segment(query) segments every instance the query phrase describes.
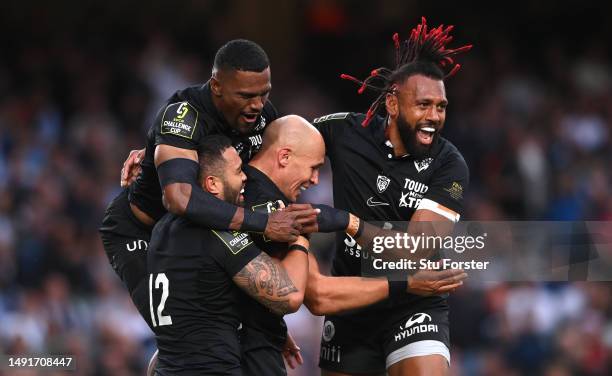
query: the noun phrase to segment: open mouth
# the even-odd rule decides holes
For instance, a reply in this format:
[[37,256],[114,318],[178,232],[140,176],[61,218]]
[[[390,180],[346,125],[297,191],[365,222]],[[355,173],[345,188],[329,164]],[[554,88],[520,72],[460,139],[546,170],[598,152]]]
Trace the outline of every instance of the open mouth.
[[421,144],[430,145],[432,142],[436,131],[435,128],[428,126],[421,128],[417,130],[417,138],[418,140]]
[[310,187],[306,185],[303,185],[299,186],[299,188],[296,193],[296,197],[298,197],[300,196],[302,192],[306,191],[306,190]]
[[254,123],[259,115],[259,113],[242,113],[241,116],[246,123]]

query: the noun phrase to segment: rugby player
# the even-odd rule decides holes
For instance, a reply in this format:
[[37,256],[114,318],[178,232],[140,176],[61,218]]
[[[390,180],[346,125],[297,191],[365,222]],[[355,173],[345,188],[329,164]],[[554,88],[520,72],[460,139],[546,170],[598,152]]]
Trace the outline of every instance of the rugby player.
[[[396,34],[397,61],[395,70],[377,69],[362,85],[360,92],[380,79],[383,84],[379,89],[381,93],[366,115],[345,113],[328,115],[315,120],[315,125],[322,132],[334,174],[334,204],[367,220],[400,221],[409,219],[411,224],[421,221],[457,221],[462,208],[463,190],[467,187],[468,171],[465,162],[454,146],[439,135],[444,123],[447,102],[443,82],[445,77],[456,72],[458,65],[453,66],[451,55],[466,50],[471,46],[446,51],[450,28],[427,30],[424,20],[423,24],[416,28],[408,41],[401,44]],[[443,295],[425,298],[405,294],[407,283],[371,281],[368,290],[358,284],[360,272],[363,255],[354,237],[339,233],[332,277],[321,276],[311,257],[309,281],[306,302],[315,313],[342,312],[383,299],[381,303],[359,312],[327,316],[324,326],[320,364],[324,374],[383,374],[386,370],[392,375],[413,374],[447,374],[449,361],[448,306]],[[387,110],[387,117],[375,116],[382,102]],[[423,322],[428,325],[418,334],[412,327]],[[444,65],[452,68],[448,75],[440,68]],[[129,158],[125,165],[128,172],[134,158]],[[371,127],[363,128],[360,124],[372,122]],[[334,277],[338,283],[330,283]]]
[[[297,200],[302,191],[319,183],[319,168],[324,164],[325,146],[323,138],[316,128],[299,116],[289,115],[276,120],[269,125],[266,130],[261,151],[244,168],[247,178],[245,190],[245,208],[257,211],[269,212],[277,210]],[[248,313],[244,318],[241,336],[243,374],[248,375],[286,375],[281,353],[282,348],[286,341],[287,329],[283,319],[251,299],[240,299],[243,311]],[[358,308],[386,298],[389,291],[389,284],[387,280],[353,277],[332,277],[325,280],[330,289],[334,291],[336,284],[351,283],[353,295],[340,298],[340,305],[349,302],[351,308]],[[466,277],[460,269],[436,272],[420,272],[412,276],[407,291],[427,295],[449,291],[461,285],[461,279]],[[337,230],[346,231],[361,242],[363,236],[359,233],[360,219],[344,211],[339,211],[324,205],[312,205],[321,211],[317,224],[317,231],[328,232]],[[256,244],[271,255],[282,258],[289,244],[271,241],[263,236],[253,235]],[[319,303],[319,299],[311,297],[310,301]],[[319,304],[319,308],[327,309],[323,304]],[[314,289],[310,287],[306,290],[312,293]]]
[[[262,148],[244,168],[247,178],[245,189],[245,209],[268,213],[276,211],[296,201],[301,192],[310,186],[318,184],[318,172],[324,161],[325,146],[319,132],[303,118],[294,115],[290,115],[278,119],[268,125],[263,136]],[[242,310],[245,314],[241,333],[242,367],[244,375],[252,376],[261,375],[286,375],[282,353],[287,343],[287,328],[283,319],[252,299],[240,299]],[[284,259],[289,246],[286,242],[274,242],[263,235],[251,234],[258,247],[274,257]],[[304,253],[304,259],[301,265],[305,282],[308,275],[308,255]]]
[[218,199],[197,186],[198,165],[197,150],[210,134],[226,134],[243,160],[247,161],[261,147],[261,135],[267,124],[277,118],[277,112],[268,99],[271,88],[269,60],[263,49],[253,42],[239,39],[228,42],[216,52],[211,79],[205,84],[177,91],[160,110],[147,135],[146,145],[137,179],[114,199],[107,209],[100,230],[104,248],[113,268],[127,287],[137,308],[150,326],[146,277],[146,253],[152,227],[167,211],[184,216],[197,224],[211,228],[262,232],[269,238],[282,241],[295,241],[303,224],[315,220],[314,210],[296,206],[269,214],[249,211]]
[[[401,42],[395,33],[396,69],[377,68],[364,82],[347,75],[342,76],[360,83],[360,93],[368,88],[377,89],[380,94],[366,114],[341,113],[320,117],[313,122],[324,138],[333,173],[333,194],[335,206],[366,220],[393,221],[410,221],[409,226],[423,222],[445,222],[452,224],[459,220],[463,202],[463,195],[468,183],[468,168],[459,151],[447,140],[440,136],[445,121],[447,102],[444,79],[459,70],[451,56],[471,48],[446,49],[452,27],[428,29],[424,18],[407,41]],[[437,295],[426,297],[405,293],[405,286],[401,281],[390,283],[389,298],[359,311],[345,311],[354,307],[359,290],[349,282],[331,284],[315,270],[309,277],[306,305],[311,297],[317,301],[311,302],[316,312],[345,312],[325,316],[321,346],[320,366],[324,375],[413,375],[449,375],[450,354],[448,308],[446,297]],[[360,276],[363,259],[371,258],[371,254],[363,254],[354,238],[344,233],[337,233],[337,247],[332,269],[332,276]],[[386,116],[378,116],[378,110],[384,104]],[[317,265],[310,259],[311,270]],[[386,287],[381,284],[382,294]]]
[[[158,348],[156,375],[242,375],[238,331],[242,318],[238,302],[248,299],[277,317],[296,311],[302,303],[307,275],[307,253],[308,241],[303,238],[288,248],[281,262],[276,261],[259,249],[245,232],[215,230],[201,226],[186,217],[168,213],[159,220],[154,228],[147,254],[149,313]],[[213,134],[202,141],[199,148],[199,186],[192,189],[205,189],[216,198],[235,205],[241,205],[244,199],[243,192],[246,177],[241,168],[242,162],[228,137]],[[243,312],[246,319],[257,312]],[[239,287],[248,297],[239,295]]]

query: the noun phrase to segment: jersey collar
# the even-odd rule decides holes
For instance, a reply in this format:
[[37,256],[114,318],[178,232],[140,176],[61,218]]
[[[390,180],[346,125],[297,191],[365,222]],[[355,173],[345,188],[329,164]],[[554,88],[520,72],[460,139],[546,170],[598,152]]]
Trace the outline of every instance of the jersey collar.
[[246,164],[247,165],[243,165],[243,169],[247,177],[247,184],[259,184],[262,190],[268,192],[274,196],[279,197],[286,203],[291,203],[274,182],[264,173],[258,169],[250,165]]

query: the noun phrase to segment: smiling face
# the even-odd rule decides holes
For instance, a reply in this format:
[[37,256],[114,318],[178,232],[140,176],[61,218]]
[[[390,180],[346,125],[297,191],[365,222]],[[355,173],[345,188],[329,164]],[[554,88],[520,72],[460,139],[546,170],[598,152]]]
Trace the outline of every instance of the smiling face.
[[222,178],[223,190],[223,199],[227,202],[240,206],[244,205],[244,196],[243,196],[245,184],[247,179],[245,174],[242,170],[242,161],[237,152],[233,147],[232,147],[225,150],[223,154],[226,163],[226,167]]
[[282,186],[285,196],[291,201],[296,202],[302,191],[306,190],[312,185],[317,185],[319,182],[319,171],[324,162],[325,149],[321,142],[311,147],[301,147],[295,150],[291,153],[285,169],[285,182]]
[[397,84],[394,92],[387,97],[387,110],[392,120],[396,122],[398,131],[405,150],[409,154],[418,158],[427,156],[432,146],[443,128],[446,114],[447,101],[443,81],[417,74],[409,77],[404,82]]
[[302,191],[319,183],[319,170],[324,165],[325,151],[325,144],[320,133],[304,119],[296,116],[291,115],[279,119],[272,123],[271,128],[266,130],[268,138],[263,142],[269,141],[277,145],[264,150],[255,158],[271,155],[273,159],[273,168],[268,168],[268,174],[290,202],[296,202]]
[[223,115],[225,119],[231,127],[243,135],[251,134],[256,126],[256,120],[261,113],[271,90],[271,78],[270,69],[269,67],[261,72],[257,72],[237,70],[217,70],[211,79],[211,89],[213,96],[213,102]]

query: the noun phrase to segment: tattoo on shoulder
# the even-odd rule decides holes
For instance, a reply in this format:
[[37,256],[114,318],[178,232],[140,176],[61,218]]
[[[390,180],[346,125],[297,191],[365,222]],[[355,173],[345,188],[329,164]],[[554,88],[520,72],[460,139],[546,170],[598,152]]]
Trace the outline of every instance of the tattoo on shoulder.
[[281,315],[289,312],[289,305],[287,295],[298,291],[289,277],[285,269],[283,268],[264,252],[263,252],[252,260],[239,272],[234,276],[235,282],[250,295],[274,312]]

